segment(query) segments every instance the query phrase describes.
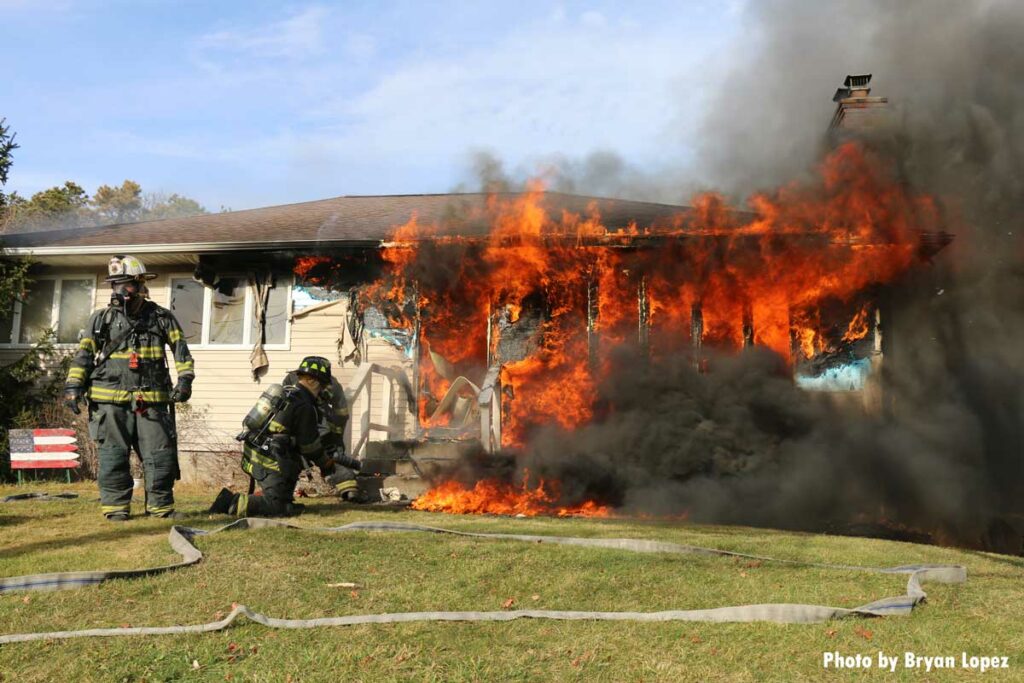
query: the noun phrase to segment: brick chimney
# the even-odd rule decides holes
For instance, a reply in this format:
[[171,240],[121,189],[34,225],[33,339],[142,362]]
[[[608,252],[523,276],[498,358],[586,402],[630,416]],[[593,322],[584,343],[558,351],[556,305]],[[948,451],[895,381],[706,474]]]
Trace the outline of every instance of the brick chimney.
[[829,126],[830,132],[855,134],[866,131],[876,126],[889,111],[888,98],[870,96],[871,89],[869,85],[872,77],[871,73],[862,75],[847,75],[843,87],[838,89],[832,99],[838,104]]

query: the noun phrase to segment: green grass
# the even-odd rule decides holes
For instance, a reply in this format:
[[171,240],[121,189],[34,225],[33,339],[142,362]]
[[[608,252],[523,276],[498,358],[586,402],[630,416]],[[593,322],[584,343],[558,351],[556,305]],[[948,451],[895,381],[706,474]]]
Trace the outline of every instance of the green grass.
[[[368,519],[399,520],[465,530],[657,539],[802,560],[884,566],[919,562],[965,564],[969,573],[966,585],[925,585],[930,600],[909,618],[850,619],[815,625],[515,621],[508,623],[434,623],[275,631],[251,623],[206,635],[89,639],[0,646],[0,680],[271,680],[275,681],[498,680],[818,680],[836,673],[822,670],[822,652],[836,650],[845,655],[888,653],[1009,655],[1011,670],[985,673],[985,680],[1024,679],[1024,559],[886,541],[649,521],[462,517],[417,512],[341,511],[328,500],[314,500],[298,524],[327,526]],[[904,591],[906,577],[753,563],[718,557],[660,555],[399,533],[330,534],[270,529],[218,535],[196,541],[207,557],[199,565],[153,578],[118,581],[73,591],[0,595],[0,633],[14,633],[82,628],[199,623],[222,617],[236,601],[271,616],[295,618],[423,610],[498,610],[511,597],[517,607],[593,610],[652,610],[697,608],[760,602],[803,602],[850,607]],[[76,490],[82,497],[74,501],[0,504],[0,576],[78,569],[132,568],[177,561],[166,542],[167,521],[138,518],[119,526],[101,520],[94,486],[51,484],[0,488],[0,496],[30,490]],[[196,514],[186,524],[210,528],[228,520],[202,515],[214,493],[181,487],[178,509]],[[982,675],[962,670],[926,673],[897,669],[896,679],[959,680]],[[873,669],[838,674],[887,680],[895,676]],[[358,591],[326,586],[344,580],[362,584]]]

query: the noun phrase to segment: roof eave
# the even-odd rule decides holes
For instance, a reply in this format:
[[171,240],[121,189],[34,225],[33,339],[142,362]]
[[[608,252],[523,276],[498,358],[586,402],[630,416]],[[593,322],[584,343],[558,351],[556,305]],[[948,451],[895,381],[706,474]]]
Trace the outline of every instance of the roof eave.
[[125,244],[58,246],[42,246],[8,247],[2,249],[3,254],[15,256],[51,256],[84,255],[122,253],[143,254],[172,253],[216,253],[228,251],[278,251],[303,250],[315,247],[334,248],[342,247],[353,248],[376,248],[381,246],[381,240],[302,240],[285,242],[277,241],[270,242],[198,243],[137,244]]

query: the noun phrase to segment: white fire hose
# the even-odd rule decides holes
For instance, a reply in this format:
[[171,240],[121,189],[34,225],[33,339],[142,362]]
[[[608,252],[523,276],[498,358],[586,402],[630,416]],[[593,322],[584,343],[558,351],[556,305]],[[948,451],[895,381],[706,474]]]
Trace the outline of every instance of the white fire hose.
[[[671,610],[655,612],[605,612],[538,610],[391,613],[308,619],[282,619],[267,616],[238,604],[224,619],[202,624],[153,627],[110,628],[0,635],[0,644],[72,638],[200,633],[223,630],[241,616],[268,627],[292,629],[365,624],[434,621],[509,621],[522,618],[656,622],[670,621],[816,623],[841,617],[909,615],[915,606],[927,598],[921,584],[927,581],[952,584],[966,582],[966,568],[959,566],[922,564],[887,568],[877,568],[787,560],[652,540],[565,537],[455,531],[436,527],[396,522],[355,522],[336,527],[299,527],[284,521],[256,518],[245,518],[211,530],[174,525],[169,532],[170,545],[182,558],[181,563],[134,570],[61,572],[0,579],[0,594],[16,591],[47,591],[71,589],[121,578],[131,578],[161,573],[196,564],[204,558],[193,538],[232,530],[247,530],[273,527],[336,533],[355,531],[388,531],[425,532],[475,538],[615,549],[633,552],[716,555],[792,565],[887,574],[908,574],[906,594],[885,598],[854,608],[841,608],[801,604],[760,604],[693,610]],[[14,497],[20,500],[31,496]]]

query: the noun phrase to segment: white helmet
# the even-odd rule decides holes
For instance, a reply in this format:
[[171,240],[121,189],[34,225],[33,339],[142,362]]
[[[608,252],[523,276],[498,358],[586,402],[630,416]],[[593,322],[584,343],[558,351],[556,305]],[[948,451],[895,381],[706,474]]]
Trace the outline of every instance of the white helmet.
[[136,257],[129,255],[115,256],[110,259],[108,266],[108,273],[107,282],[120,282],[132,280],[142,281],[157,278],[156,274],[147,272],[145,267],[141,260]]

